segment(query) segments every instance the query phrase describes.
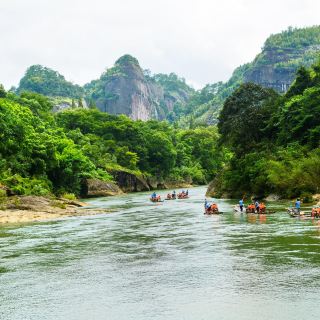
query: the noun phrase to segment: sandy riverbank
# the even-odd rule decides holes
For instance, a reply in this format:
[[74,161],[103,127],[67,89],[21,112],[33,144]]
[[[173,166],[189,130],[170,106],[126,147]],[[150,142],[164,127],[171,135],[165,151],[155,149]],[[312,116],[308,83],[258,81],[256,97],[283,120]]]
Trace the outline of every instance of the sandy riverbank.
[[55,199],[42,197],[28,196],[22,197],[15,197],[9,200],[5,207],[0,210],[0,224],[26,223],[31,222],[53,220],[68,217],[99,214],[111,212],[105,209],[100,209],[84,208],[88,205],[82,202],[63,199]]

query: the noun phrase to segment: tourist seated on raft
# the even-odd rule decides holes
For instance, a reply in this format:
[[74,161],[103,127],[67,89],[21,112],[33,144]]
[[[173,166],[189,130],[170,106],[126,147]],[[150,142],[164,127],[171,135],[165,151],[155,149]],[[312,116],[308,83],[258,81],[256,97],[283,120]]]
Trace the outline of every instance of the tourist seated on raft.
[[169,192],[167,195],[167,199],[172,199],[172,196]]
[[311,216],[316,218],[320,218],[320,207],[316,207],[312,208]]
[[259,212],[261,213],[265,213],[266,209],[266,207],[264,203],[260,203],[259,206]]
[[215,212],[213,211],[218,211],[218,207],[217,204],[213,203],[212,203],[210,207],[210,211]]
[[153,199],[157,198],[157,196],[155,192],[153,192],[151,196],[152,200]]
[[175,199],[176,197],[176,191],[174,190],[172,194],[172,198]]
[[183,189],[182,191],[179,195],[180,198],[187,198],[188,196],[188,190],[186,193]]
[[255,211],[255,205],[256,204],[253,203],[249,204],[247,208],[248,212],[254,213]]

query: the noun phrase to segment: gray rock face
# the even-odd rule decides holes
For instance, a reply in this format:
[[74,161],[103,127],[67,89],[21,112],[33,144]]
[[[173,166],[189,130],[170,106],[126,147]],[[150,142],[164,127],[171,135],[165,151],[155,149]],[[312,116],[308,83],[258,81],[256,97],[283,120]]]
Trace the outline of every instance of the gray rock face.
[[249,71],[251,72],[245,76],[245,82],[251,82],[276,90],[277,92],[284,93],[288,90],[295,77],[296,69],[291,68],[281,69],[282,70],[275,69],[271,66],[265,66],[261,68],[255,68]]
[[117,68],[117,72],[113,75],[109,76],[104,86],[105,98],[103,99],[100,98],[96,103],[98,108],[102,111],[112,114],[123,114],[127,115],[134,120],[147,120],[159,117],[157,110],[157,108],[160,104],[160,99],[163,98],[163,90],[155,84],[148,83],[144,76],[143,72],[137,61],[130,59],[118,61],[114,67]]
[[[172,111],[176,102],[185,103],[189,98],[190,94],[182,90],[171,93],[166,92],[162,86],[149,76],[145,75],[138,62],[135,58],[129,55],[125,55],[116,61],[115,65],[104,73],[99,80],[94,81],[86,87],[91,89],[89,89],[91,96],[100,110],[112,114],[124,114],[135,120],[147,120],[152,119],[161,120],[165,119],[169,112]],[[92,91],[91,85],[95,86]]]
[[122,193],[122,192],[118,186],[111,182],[105,182],[98,179],[88,179],[83,183],[82,188],[81,196],[84,197],[100,197],[118,195]]
[[269,47],[264,49],[251,64],[251,66],[244,74],[244,82],[252,82],[275,90],[280,93],[285,93],[289,88],[295,78],[298,67],[303,65],[308,66],[316,59],[310,59],[310,62],[307,57],[314,57],[319,51],[319,47],[313,45],[298,49],[299,48],[285,48]]
[[117,183],[121,189],[125,192],[132,192],[149,191],[150,187],[145,179],[141,177],[137,177],[137,176],[126,172],[120,171],[118,171],[113,173],[114,176]]

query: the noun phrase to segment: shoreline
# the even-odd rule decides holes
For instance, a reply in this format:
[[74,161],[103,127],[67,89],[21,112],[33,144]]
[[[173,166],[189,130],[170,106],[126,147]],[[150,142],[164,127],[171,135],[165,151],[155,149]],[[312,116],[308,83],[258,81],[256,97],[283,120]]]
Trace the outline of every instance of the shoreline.
[[[114,212],[117,210],[108,209],[90,208],[88,204],[80,200],[82,199],[73,200],[69,200],[61,198],[54,198],[39,196],[13,196],[8,198],[7,202],[4,204],[2,209],[0,205],[0,227],[4,225],[11,224],[38,222],[42,222],[64,218],[80,216],[90,216]],[[177,188],[195,187],[194,185],[184,184],[176,185]],[[125,193],[121,192],[121,193],[110,194],[106,197],[111,197],[120,195]],[[170,190],[169,188],[167,189],[157,189],[160,191]],[[101,196],[96,196],[94,197],[90,197],[90,199],[98,198]],[[135,192],[127,192],[130,193],[137,193]]]
[[6,208],[0,208],[0,227],[4,225],[35,222],[43,222],[53,220],[58,220],[62,218],[81,216],[88,216],[115,212],[113,210],[85,207],[89,204],[82,202],[73,200],[49,198],[38,196],[21,196],[19,197],[15,196],[8,200],[6,204]]

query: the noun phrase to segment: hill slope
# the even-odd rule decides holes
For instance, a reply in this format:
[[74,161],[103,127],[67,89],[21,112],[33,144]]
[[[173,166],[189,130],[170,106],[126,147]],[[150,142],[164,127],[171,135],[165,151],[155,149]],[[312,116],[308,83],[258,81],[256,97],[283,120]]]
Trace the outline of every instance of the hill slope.
[[278,34],[272,35],[267,39],[262,50],[251,63],[246,64],[236,69],[229,81],[221,85],[220,88],[211,101],[196,107],[183,121],[187,122],[192,116],[197,123],[208,123],[212,124],[217,122],[219,113],[225,100],[241,83],[252,82],[275,90],[280,93],[286,92],[292,83],[299,67],[304,66],[309,67],[319,59],[320,49],[320,26],[297,29],[290,28]]

